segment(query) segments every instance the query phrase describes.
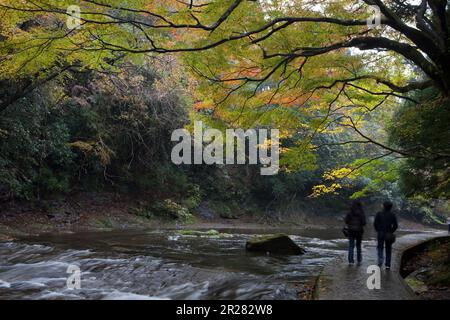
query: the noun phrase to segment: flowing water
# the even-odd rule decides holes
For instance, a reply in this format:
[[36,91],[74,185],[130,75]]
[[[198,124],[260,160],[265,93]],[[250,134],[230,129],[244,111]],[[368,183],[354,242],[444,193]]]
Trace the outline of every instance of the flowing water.
[[[307,253],[301,256],[276,256],[253,254],[244,251],[245,242],[255,233],[267,233],[261,230],[220,230],[229,233],[229,237],[202,237],[181,235],[175,230],[123,231],[50,235],[24,238],[16,242],[0,243],[0,299],[297,299],[297,285],[313,280],[320,272],[322,266],[345,251],[346,243],[337,229],[324,230],[276,230],[288,233],[296,243],[306,249]],[[81,269],[81,288],[73,290],[67,287],[68,268],[73,264]]]

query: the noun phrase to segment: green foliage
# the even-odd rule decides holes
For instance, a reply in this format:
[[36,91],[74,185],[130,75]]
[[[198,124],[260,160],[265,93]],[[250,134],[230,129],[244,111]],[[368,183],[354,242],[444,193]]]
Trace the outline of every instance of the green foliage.
[[[351,20],[367,18],[366,6],[355,7],[345,0],[323,2],[319,13],[300,0],[286,7],[282,1],[242,1],[237,9],[213,31],[197,28],[200,22],[205,25],[215,24],[234,0],[215,1],[191,10],[183,1],[112,0],[105,4],[88,1],[80,2],[84,21],[83,27],[70,32],[64,27],[67,16],[65,10],[72,1],[26,1],[0,0],[2,17],[0,32],[0,103],[35,84],[37,88],[2,112],[0,120],[0,190],[19,198],[31,198],[77,190],[108,189],[145,195],[154,206],[137,209],[136,214],[146,217],[161,215],[187,220],[204,199],[208,199],[216,211],[231,218],[256,202],[262,206],[283,203],[288,199],[327,194],[347,196],[344,189],[351,190],[351,198],[383,197],[390,198],[399,196],[399,188],[406,195],[448,198],[450,194],[448,156],[450,152],[449,101],[441,99],[435,91],[424,91],[411,97],[422,102],[401,104],[399,97],[383,93],[390,89],[377,79],[393,79],[400,87],[415,75],[402,58],[388,53],[382,53],[373,60],[373,52],[342,49],[322,55],[306,54],[307,50],[294,48],[326,47],[333,43],[342,43],[359,34],[379,35],[379,30],[366,30],[365,24],[347,26],[330,23],[278,23],[251,36],[223,43],[206,51],[193,51],[182,56],[149,56],[148,52],[204,46],[266,25],[270,18],[285,16],[324,16]],[[176,167],[170,161],[171,132],[188,124],[192,119],[201,119],[222,130],[229,127],[281,129],[281,173],[274,177],[262,177],[255,166]],[[361,139],[356,129],[382,143],[404,151],[408,160],[395,160],[395,154],[380,158],[380,151],[387,151],[365,141],[352,144],[346,142]],[[170,28],[166,22],[192,27]],[[44,86],[38,85],[48,78],[53,79]],[[356,123],[349,130],[350,118]],[[341,79],[356,78],[347,82]]]
[[[0,189],[17,198],[32,198],[67,192],[74,186],[79,190],[102,190],[109,188],[129,192],[148,192],[158,198],[168,194],[187,200],[186,207],[195,208],[201,200],[199,187],[189,182],[187,174],[170,163],[170,137],[173,130],[184,126],[187,120],[183,89],[177,82],[174,75],[163,77],[155,70],[162,61],[152,64],[153,69],[126,65],[121,73],[105,75],[90,73],[74,74],[63,82],[59,79],[53,81],[35,91],[32,95],[13,104],[3,112],[0,122]],[[172,92],[166,92],[168,86],[172,86]],[[169,65],[164,62],[166,71]]]
[[427,199],[425,196],[419,195],[402,202],[401,208],[403,212],[407,214],[411,217],[430,225],[442,225],[446,223],[447,215],[447,209],[443,213],[441,210],[437,210],[438,204],[439,206],[439,201]]
[[14,196],[29,198],[38,197],[42,194],[54,192],[65,192],[69,190],[70,171],[75,157],[68,144],[70,138],[67,126],[59,117],[59,111],[52,106],[52,98],[45,94],[35,94],[15,105],[11,107],[4,112],[0,121],[1,134],[0,139],[0,185],[7,189]]
[[236,203],[234,202],[227,202],[216,200],[214,200],[209,202],[209,204],[212,210],[217,213],[222,217],[227,218],[235,218],[239,215],[235,213],[239,210],[239,209]]
[[395,196],[393,194],[397,189],[396,185],[398,178],[398,162],[397,162],[391,158],[385,158],[387,159],[371,161],[370,159],[359,159],[353,163],[353,167],[360,167],[357,173],[356,178],[355,185],[359,185],[362,189],[354,193],[351,197],[351,199],[366,198],[376,196],[383,197],[387,199],[391,199]]
[[184,222],[192,222],[193,216],[189,211],[189,209],[177,203],[171,199],[165,199],[164,201],[158,202],[151,206],[151,210],[155,216],[157,216],[174,219]]
[[183,200],[182,204],[190,210],[194,210],[199,206],[202,199],[202,193],[201,189],[199,185],[189,183],[186,187],[187,191],[185,194],[185,198]]
[[129,213],[146,219],[150,219],[154,217],[154,215],[152,211],[149,207],[133,207],[129,209]]
[[191,213],[188,208],[178,203],[171,199],[166,199],[162,201],[156,201],[150,204],[147,203],[142,205],[139,207],[135,207],[130,209],[130,213],[135,215],[141,217],[148,219],[155,218],[161,218],[167,220],[176,220],[183,223],[193,222],[194,217]]
[[415,155],[405,160],[400,168],[400,188],[407,196],[422,195],[433,198],[448,198],[450,194],[450,173],[448,165],[448,159],[450,152],[450,131],[449,127],[450,119],[450,100],[441,98],[435,90],[426,90],[413,97],[421,103],[417,104],[408,103],[402,106],[394,116],[389,130],[391,142],[398,147]]

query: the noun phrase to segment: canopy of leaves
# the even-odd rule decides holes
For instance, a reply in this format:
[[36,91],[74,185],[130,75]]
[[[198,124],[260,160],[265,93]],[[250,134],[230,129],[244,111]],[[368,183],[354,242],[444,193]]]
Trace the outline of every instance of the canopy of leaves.
[[[98,156],[100,168],[109,167],[114,173],[105,173],[103,178],[113,180],[133,173],[123,169],[137,163],[145,167],[163,147],[170,130],[187,122],[179,107],[185,103],[192,106],[191,119],[204,119],[212,126],[224,129],[230,127],[276,128],[281,130],[284,173],[304,177],[313,170],[315,177],[324,176],[325,183],[311,179],[316,185],[313,194],[332,193],[366,179],[361,192],[353,196],[365,196],[384,187],[384,182],[392,182],[392,174],[399,167],[385,162],[408,158],[403,174],[412,168],[423,174],[431,196],[448,196],[448,130],[445,119],[450,91],[448,1],[347,0],[317,1],[300,0],[220,1],[140,0],[80,1],[80,28],[67,28],[67,21],[74,18],[66,11],[73,1],[59,0],[0,0],[0,79],[4,85],[0,97],[0,112],[14,106],[47,83],[56,80],[63,90],[67,78],[91,72],[95,75],[81,85],[79,94],[56,103],[66,108],[78,104],[85,107],[84,120],[57,126],[62,138],[78,156]],[[379,28],[367,28],[368,5],[378,5],[383,14]],[[147,73],[150,68],[172,82],[160,86],[173,90],[169,97]],[[175,68],[155,66],[148,59],[161,55],[173,63],[181,63]],[[429,103],[411,92],[432,87],[438,92]],[[405,189],[420,190],[424,185],[404,178]],[[180,102],[177,84],[189,89],[191,96]],[[276,195],[289,188],[276,181]],[[388,132],[385,126],[395,113],[394,124]],[[11,128],[6,127],[0,133],[10,132]],[[147,85],[156,90],[148,93]],[[69,129],[70,139],[63,133]],[[78,136],[77,131],[90,134]]]

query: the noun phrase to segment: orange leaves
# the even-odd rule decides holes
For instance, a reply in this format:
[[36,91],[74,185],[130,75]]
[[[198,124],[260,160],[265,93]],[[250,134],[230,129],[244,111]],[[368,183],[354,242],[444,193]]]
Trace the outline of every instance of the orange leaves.
[[206,101],[201,101],[197,102],[193,105],[193,109],[196,111],[207,110],[212,110],[216,107],[215,106],[213,102],[209,100],[204,100]]
[[257,95],[258,99],[266,104],[270,104],[277,105],[284,107],[295,107],[302,106],[309,102],[319,101],[319,96],[316,94],[312,94],[308,92],[302,92],[298,89],[288,90],[282,90],[276,94],[275,89],[271,89],[269,90],[264,90]]
[[282,106],[289,107],[293,107],[303,105],[308,101],[310,101],[316,99],[312,97],[308,94],[301,94],[300,95],[298,91],[292,91],[288,92],[283,92],[282,94],[278,94],[276,95],[272,98],[273,93],[271,92],[265,92],[262,94],[266,95],[270,95],[269,99],[271,104],[276,104]]
[[[228,72],[221,75],[221,80],[226,81],[228,85],[229,84],[239,84],[241,80],[238,79],[250,78],[248,79],[254,79],[260,76],[261,72],[262,71],[260,67],[254,66],[246,66],[245,64],[241,64],[241,65],[237,67],[232,69]],[[235,80],[232,79],[237,79]]]

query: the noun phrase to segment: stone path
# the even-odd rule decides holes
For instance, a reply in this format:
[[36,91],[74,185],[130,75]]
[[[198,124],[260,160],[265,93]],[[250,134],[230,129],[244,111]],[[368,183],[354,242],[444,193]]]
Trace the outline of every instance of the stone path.
[[315,295],[317,299],[322,300],[411,300],[416,299],[416,296],[399,275],[401,253],[407,248],[429,239],[446,234],[446,233],[437,232],[435,233],[422,233],[402,236],[398,238],[393,247],[392,258],[392,267],[390,271],[386,271],[383,266],[381,273],[381,289],[377,290],[369,290],[367,286],[367,280],[370,275],[366,272],[369,265],[377,265],[376,250],[376,242],[373,240],[363,242],[363,262],[361,266],[349,266],[347,260],[346,254],[334,261],[324,268],[317,284]]

